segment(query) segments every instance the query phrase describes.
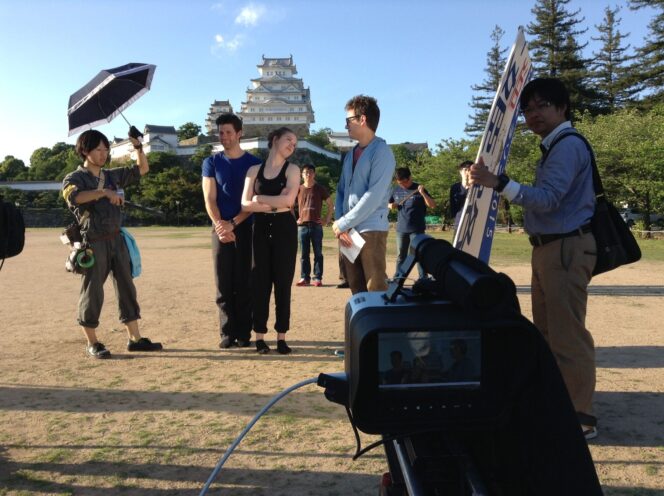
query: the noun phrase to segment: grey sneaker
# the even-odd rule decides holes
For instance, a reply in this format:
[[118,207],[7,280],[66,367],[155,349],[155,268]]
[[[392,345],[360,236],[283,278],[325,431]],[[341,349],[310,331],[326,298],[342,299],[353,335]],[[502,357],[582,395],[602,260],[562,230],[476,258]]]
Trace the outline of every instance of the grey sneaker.
[[89,345],[86,349],[87,354],[93,358],[102,359],[106,359],[111,357],[110,351],[105,348],[104,344],[100,342],[96,342],[96,343]]

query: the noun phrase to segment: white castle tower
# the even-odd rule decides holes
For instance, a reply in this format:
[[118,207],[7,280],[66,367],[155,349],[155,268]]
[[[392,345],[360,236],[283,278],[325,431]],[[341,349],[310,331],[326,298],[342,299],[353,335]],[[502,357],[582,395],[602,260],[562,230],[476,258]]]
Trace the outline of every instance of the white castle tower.
[[251,80],[251,84],[246,93],[246,101],[241,103],[241,111],[237,113],[243,120],[243,137],[266,137],[271,130],[283,126],[289,127],[299,136],[303,136],[309,133],[309,125],[315,121],[311,104],[309,88],[305,88],[301,79],[293,76],[298,73],[291,54],[290,58],[267,58],[262,55],[262,64],[257,66],[260,77]]

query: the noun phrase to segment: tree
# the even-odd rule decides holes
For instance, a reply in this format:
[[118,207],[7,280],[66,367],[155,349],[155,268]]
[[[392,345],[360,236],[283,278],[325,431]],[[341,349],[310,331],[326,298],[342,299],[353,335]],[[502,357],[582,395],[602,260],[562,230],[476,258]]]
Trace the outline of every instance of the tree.
[[198,125],[192,122],[187,122],[178,128],[177,133],[178,141],[181,141],[199,136],[201,132],[201,126]]
[[630,9],[635,10],[647,7],[652,7],[659,11],[652,19],[648,26],[649,32],[644,45],[636,50],[636,63],[633,68],[640,84],[640,88],[643,92],[643,105],[647,108],[655,104],[664,102],[664,0],[630,0]]
[[620,7],[613,9],[606,7],[603,23],[596,27],[599,32],[599,37],[591,39],[601,42],[601,49],[597,52],[593,52],[593,61],[591,66],[593,85],[599,97],[596,106],[600,113],[608,113],[624,106],[636,89],[629,81],[629,68],[627,64],[631,58],[626,53],[630,45],[622,46],[627,35],[623,35],[619,30],[620,18],[617,17]]
[[331,128],[322,128],[304,137],[305,140],[320,147],[333,152],[338,152],[338,148],[329,140],[329,135],[333,132]]
[[465,127],[464,132],[472,137],[478,136],[482,134],[485,128],[496,91],[499,85],[506,62],[505,54],[508,48],[501,48],[501,41],[505,31],[497,25],[493,29],[490,37],[493,42],[493,46],[487,53],[486,66],[484,70],[487,77],[480,85],[472,85],[471,89],[478,94],[472,96],[470,106],[475,112],[469,116],[470,121]]
[[62,171],[66,169],[71,163],[72,155],[70,152],[74,150],[74,145],[69,144],[62,142],[58,142],[51,149],[44,147],[39,148],[32,153],[30,161],[31,165],[29,174],[30,180],[43,180],[41,181],[56,180],[60,176]]
[[614,203],[627,205],[640,209],[644,214],[644,221],[646,230],[650,229],[649,213],[664,211],[664,136],[664,104],[657,104],[649,111],[640,111],[636,109],[623,109],[611,114],[594,117],[587,114],[577,123],[577,127],[588,139],[593,146],[601,178],[608,197]]
[[576,26],[583,22],[585,18],[577,19],[580,9],[570,13],[564,8],[571,0],[538,0],[531,11],[535,16],[535,21],[528,24],[528,33],[534,37],[528,41],[536,77],[557,77],[563,81],[570,93],[570,99],[573,108],[581,111],[586,110],[597,111],[593,107],[594,94],[589,89],[586,81],[589,75],[587,68],[589,62],[581,57],[582,50],[587,44],[580,45],[576,40],[577,36],[585,33],[587,29],[580,30]]
[[213,147],[210,143],[205,145],[199,146],[189,160],[192,170],[196,170],[200,171],[203,161],[212,154]]
[[25,165],[23,161],[8,154],[0,165],[0,180],[9,181],[22,180],[27,179],[29,169]]

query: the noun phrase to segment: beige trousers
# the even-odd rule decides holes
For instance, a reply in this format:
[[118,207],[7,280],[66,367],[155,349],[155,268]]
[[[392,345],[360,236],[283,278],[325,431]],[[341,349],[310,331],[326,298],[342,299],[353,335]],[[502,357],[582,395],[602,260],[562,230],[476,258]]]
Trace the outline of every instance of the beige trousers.
[[365,243],[354,263],[351,263],[343,256],[345,267],[347,280],[349,284],[352,294],[369,291],[387,291],[386,258],[387,231],[369,231],[360,234],[365,241]]
[[560,239],[533,249],[532,256],[532,307],[534,324],[541,332],[548,343],[556,359],[576,411],[583,414],[592,415],[592,400],[596,383],[594,342],[592,336],[585,326],[588,293],[587,289],[591,278],[596,259],[596,242],[591,232],[583,235]]

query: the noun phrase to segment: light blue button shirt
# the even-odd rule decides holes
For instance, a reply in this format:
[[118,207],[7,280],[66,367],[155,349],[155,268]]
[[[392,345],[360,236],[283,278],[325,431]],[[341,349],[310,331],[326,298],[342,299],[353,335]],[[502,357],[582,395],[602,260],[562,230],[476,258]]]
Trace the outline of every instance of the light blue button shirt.
[[[595,208],[595,198],[592,180],[591,154],[582,140],[572,136],[564,138],[555,145],[544,162],[540,161],[537,166],[534,186],[523,185],[511,180],[503,191],[503,195],[514,204],[524,207],[524,228],[529,235],[557,234],[570,232],[590,222]],[[575,131],[570,122],[566,121],[558,126],[542,140],[542,145],[547,148],[561,132]]]

